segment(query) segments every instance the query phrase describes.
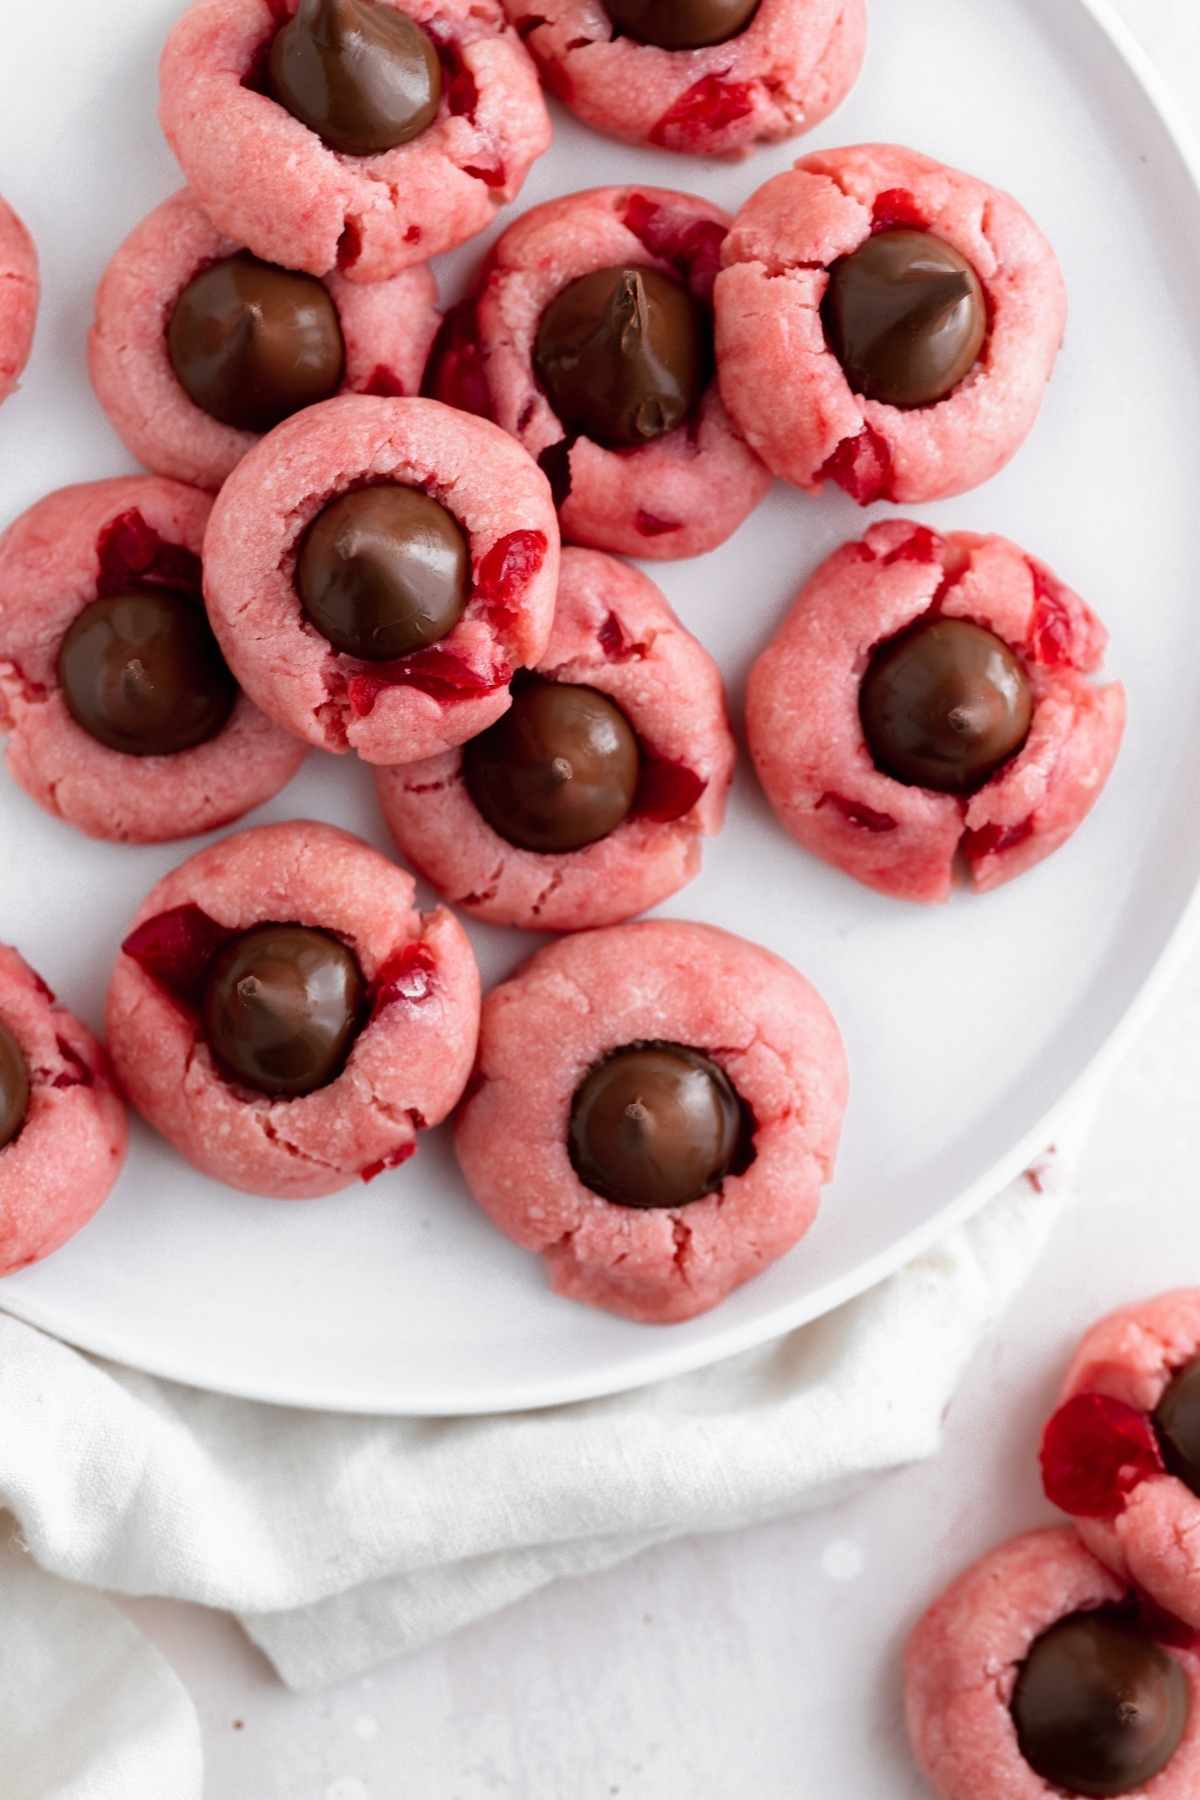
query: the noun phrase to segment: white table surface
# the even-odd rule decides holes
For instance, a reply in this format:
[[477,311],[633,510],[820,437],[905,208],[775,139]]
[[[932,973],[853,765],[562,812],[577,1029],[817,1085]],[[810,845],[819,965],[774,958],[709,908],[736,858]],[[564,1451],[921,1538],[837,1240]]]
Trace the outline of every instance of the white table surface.
[[[903,1635],[922,1606],[960,1566],[1000,1540],[1050,1516],[1035,1481],[1035,1436],[1071,1344],[1092,1319],[1115,1304],[1200,1276],[1200,1216],[1195,1173],[1200,1164],[1200,957],[1198,953],[1112,1077],[1084,1163],[1082,1199],[1001,1331],[983,1349],[947,1417],[945,1448],[936,1461],[888,1479],[834,1513],[656,1551],[618,1571],[547,1592],[446,1643],[321,1696],[290,1696],[228,1619],[176,1604],[141,1602],[127,1608],[169,1656],[198,1701],[207,1734],[208,1800],[764,1800],[918,1800],[925,1790],[910,1770],[900,1725],[898,1655]],[[1189,104],[1200,130],[1200,29],[1194,0],[1113,0]]]

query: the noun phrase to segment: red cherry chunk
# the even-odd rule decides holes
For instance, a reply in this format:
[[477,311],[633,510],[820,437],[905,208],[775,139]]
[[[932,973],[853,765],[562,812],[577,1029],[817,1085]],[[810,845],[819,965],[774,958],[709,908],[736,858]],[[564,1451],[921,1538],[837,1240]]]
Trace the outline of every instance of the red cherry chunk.
[[754,101],[753,84],[727,81],[720,74],[710,74],[701,78],[676,99],[651,130],[650,141],[658,145],[699,143],[752,112]]
[[209,965],[216,954],[236,933],[227,927],[220,925],[195,904],[188,903],[155,916],[136,927],[123,941],[122,950],[152,979],[178,1000],[190,1005],[198,1001]]
[[1128,1496],[1145,1478],[1164,1472],[1164,1463],[1152,1423],[1146,1414],[1118,1400],[1099,1394],[1080,1394],[1067,1401],[1050,1419],[1043,1435],[1040,1457],[1044,1490],[1049,1500],[1074,1517],[1112,1519],[1121,1512]]
[[1029,564],[1036,596],[1035,610],[1029,638],[1029,652],[1032,659],[1044,667],[1057,668],[1070,666],[1074,663],[1072,615],[1063,586],[1044,566],[1031,560]]
[[680,273],[686,277],[692,292],[700,299],[709,301],[720,265],[721,250],[728,229],[718,221],[692,216],[650,200],[644,194],[634,193],[627,200],[624,211],[624,223],[654,257],[674,263]]
[[436,984],[436,964],[432,952],[420,941],[407,944],[385,961],[376,976],[371,1016],[373,1021],[388,1006],[402,1002],[412,1006],[420,1005],[432,997]]
[[108,522],[97,540],[98,572],[97,597],[119,593],[135,581],[155,581],[199,592],[202,582],[200,558],[183,546],[167,543],[148,524],[139,511],[133,509]]
[[1032,815],[1016,825],[1007,827],[993,824],[965,833],[962,842],[962,849],[969,862],[977,862],[990,855],[995,855],[1014,848],[1028,840],[1034,828]]
[[899,562],[910,561],[925,565],[931,565],[939,561],[943,541],[938,534],[926,527],[918,527],[911,536],[884,558],[885,565],[893,565]]
[[467,66],[457,45],[446,43],[438,45],[439,58],[443,66],[443,90],[449,112],[455,116],[473,117],[479,98],[478,87],[474,75]]
[[493,403],[483,364],[482,350],[478,335],[476,304],[472,298],[459,302],[448,311],[439,329],[423,382],[423,394],[461,410],[494,420]]
[[868,424],[856,437],[843,439],[821,470],[821,478],[832,480],[860,505],[866,506],[882,498],[890,498],[893,478],[893,468],[890,450],[886,441]]
[[614,613],[609,611],[597,634],[598,642],[608,661],[621,662],[644,657],[646,650],[645,645],[628,638],[620,621]]
[[415,1140],[402,1146],[387,1156],[368,1165],[360,1171],[360,1178],[364,1184],[369,1184],[384,1172],[401,1166],[415,1155],[417,1148]]
[[385,365],[380,364],[375,366],[363,392],[369,396],[388,398],[398,398],[405,397],[405,391],[402,383],[394,371]]
[[635,527],[641,535],[652,538],[667,534],[681,529],[681,521],[663,518],[639,507],[635,515]]
[[694,808],[707,787],[707,781],[683,763],[647,756],[644,763],[633,810],[635,815],[655,823],[669,823],[683,817]]
[[830,805],[852,825],[873,834],[890,833],[898,827],[896,821],[892,816],[833,792],[826,792],[817,803],[816,811]]
[[482,558],[476,579],[476,591],[491,607],[510,615],[521,592],[541,569],[548,550],[547,538],[542,531],[525,529],[510,533],[498,540]]
[[463,173],[481,181],[489,188],[498,189],[505,185],[507,178],[503,165],[473,165],[463,165]]
[[434,646],[393,665],[392,671],[356,674],[347,683],[347,695],[352,712],[358,717],[369,717],[381,693],[396,686],[413,687],[444,703],[491,693],[511,680],[511,671],[505,663],[486,670],[475,669],[455,652]]
[[874,203],[872,218],[872,232],[876,233],[900,227],[922,231],[927,229],[928,221],[911,193],[902,189],[889,189],[879,194]]
[[95,1075],[92,1069],[67,1040],[56,1034],[56,1047],[66,1067],[55,1076],[51,1084],[53,1088],[61,1090],[79,1086],[90,1087],[94,1085]]

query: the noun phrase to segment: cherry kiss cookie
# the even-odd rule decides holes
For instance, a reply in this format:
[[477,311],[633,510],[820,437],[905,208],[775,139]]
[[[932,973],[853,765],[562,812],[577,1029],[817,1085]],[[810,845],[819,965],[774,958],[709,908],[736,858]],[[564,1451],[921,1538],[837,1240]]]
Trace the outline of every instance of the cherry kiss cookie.
[[703,1313],[794,1246],[814,1221],[823,1185],[831,1178],[847,1094],[846,1058],[836,1023],[812,986],[783,960],[758,946],[708,925],[653,920],[563,938],[540,951],[484,1001],[478,1066],[455,1132],[458,1157],[472,1195],[504,1233],[543,1257],[554,1291],[646,1323],[674,1323]]
[[872,526],[863,541],[843,546],[816,571],[751,673],[746,708],[750,748],[763,788],[786,829],[806,848],[883,893],[921,902],[947,899],[960,850],[976,891],[988,891],[1037,864],[1068,840],[1096,803],[1114,763],[1125,727],[1124,689],[1090,682],[1103,657],[1108,634],[1093,613],[1042,564],[1002,538],[956,533],[943,536],[910,521]]
[[420,760],[459,744],[491,725],[511,704],[509,684],[515,670],[538,663],[550,634],[559,561],[558,529],[546,480],[518,445],[493,425],[425,399],[387,400],[349,396],[310,409],[277,427],[239,464],[216,500],[205,544],[206,597],[214,630],[238,679],[269,716],[309,743],[386,766]]
[[725,243],[715,294],[717,351],[722,395],[738,427],[774,473],[811,492],[832,479],[863,506],[881,499],[910,504],[965,492],[993,476],[1011,459],[1033,426],[1062,341],[1067,311],[1063,279],[1052,247],[1019,204],[996,188],[911,151],[886,144],[812,154],[759,189],[739,213]]
[[161,64],[161,124],[196,197],[221,233],[268,261],[323,277],[336,268],[351,281],[374,283],[461,243],[492,223],[497,207],[515,198],[532,163],[550,145],[551,129],[534,65],[494,0],[195,0],[168,37]]
[[1081,1342],[1064,1384],[1062,1404],[1046,1428],[1042,1450],[1043,1475],[1048,1498],[1071,1514],[1087,1547],[1121,1578],[1137,1584],[1158,1605],[1200,1631],[1200,1384],[1200,1289],[1179,1290],[1116,1312],[1094,1327]]
[[660,189],[600,188],[554,200],[529,211],[501,237],[488,258],[477,297],[451,313],[433,356],[425,390],[445,402],[490,416],[521,441],[551,477],[565,540],[638,558],[667,559],[699,555],[723,543],[765,496],[771,476],[734,429],[719,395],[714,374],[711,295],[728,217],[704,200]]
[[1200,1787],[1200,1659],[1192,1647],[1180,1648],[1168,1622],[1142,1612],[1129,1592],[1068,1530],[1044,1530],[1014,1539],[967,1570],[920,1620],[906,1652],[906,1714],[915,1759],[939,1800],[1062,1800],[1076,1796],[1130,1796],[1132,1800],[1193,1800]]
[[617,138],[695,155],[742,156],[758,145],[809,131],[841,103],[859,76],[866,45],[866,0],[551,0],[540,0],[531,10],[524,0],[506,0],[513,21],[541,68],[548,87],[588,125]]
[[514,683],[512,708],[488,731],[440,757],[376,775],[381,803],[399,850],[452,903],[490,922],[547,930],[572,930],[621,922],[670,896],[699,873],[703,838],[720,830],[736,755],[717,666],[698,641],[683,629],[658,588],[637,569],[592,551],[569,549],[563,553],[554,628],[537,670]]
[[28,361],[34,338],[40,291],[37,251],[29,232],[12,208],[0,199],[0,403],[15,389]]
[[304,747],[269,721],[238,689],[208,625],[201,595],[201,547],[211,504],[209,495],[155,476],[120,478],[63,489],[35,504],[0,537],[0,727],[10,733],[6,762],[13,777],[44,809],[93,837],[139,843],[186,837],[230,822],[279,793],[303,761]]
[[353,285],[337,274],[319,279],[262,262],[216,229],[186,190],[163,203],[136,228],[117,252],[99,286],[90,345],[91,376],[97,395],[131,454],[156,472],[215,491],[262,434],[299,410],[344,391],[396,397],[417,392],[438,324],[435,281],[427,266],[413,267],[373,286]]
[[126,1109],[115,1088],[105,1053],[85,1026],[57,1002],[47,986],[10,947],[0,946],[0,1276],[10,1274],[52,1253],[78,1232],[105,1201],[122,1166],[127,1140]]
[[294,822],[246,831],[203,850],[159,882],[141,907],[116,963],[108,1000],[108,1028],[113,1060],[133,1105],[196,1169],[249,1193],[297,1199],[324,1195],[402,1164],[415,1152],[419,1132],[442,1121],[461,1095],[476,1050],[480,980],[470,945],[457,921],[444,909],[422,916],[413,905],[413,877],[358,840],[324,823]]

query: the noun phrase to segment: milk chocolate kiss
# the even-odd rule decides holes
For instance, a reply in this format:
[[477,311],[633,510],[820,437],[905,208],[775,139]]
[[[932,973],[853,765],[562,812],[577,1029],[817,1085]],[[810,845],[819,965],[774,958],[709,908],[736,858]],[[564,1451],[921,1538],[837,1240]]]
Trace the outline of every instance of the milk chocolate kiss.
[[855,393],[903,409],[923,408],[944,399],[966,378],[977,362],[987,334],[987,308],[982,286],[972,265],[951,245],[927,233],[899,228],[878,233],[832,266],[821,312],[827,337]]
[[577,1175],[588,1188],[615,1204],[644,1210],[683,1207],[716,1190],[733,1168],[743,1144],[745,1120],[738,1096],[723,1068],[698,1050],[674,1043],[644,1043],[618,1048],[590,1071],[575,1093],[570,1116],[569,1151]]
[[649,268],[609,267],[575,279],[552,300],[541,317],[534,348],[534,372],[567,434],[582,435],[610,449],[633,448],[652,441],[679,426],[695,407],[711,379],[713,364],[711,319],[682,285]]
[[878,768],[904,783],[948,793],[973,793],[1022,747],[1029,730],[1033,705],[1032,690],[1023,666],[1008,646],[991,632],[960,619],[933,617],[883,644],[875,653],[860,687],[860,714],[866,741]]
[[1037,1639],[1018,1675],[1011,1708],[1022,1756],[1052,1788],[1070,1795],[1110,1797],[1138,1792],[1169,1764],[1186,1731],[1191,1705],[1191,1686],[1182,1666],[1133,1622],[1109,1610],[1071,1615]]
[[193,278],[178,297],[168,328],[168,350],[176,378],[195,404],[214,419],[241,430],[263,434],[295,412],[336,395],[343,379],[345,352],[339,317],[329,292],[316,278],[276,267],[244,253],[214,263]]
[[465,746],[463,769],[468,792],[486,821],[508,842],[532,851],[561,854],[578,850],[609,835],[627,817],[637,790],[641,762],[636,738],[624,714],[607,696],[589,687],[530,678],[515,690],[511,708],[497,723]]
[[413,140],[430,126],[439,111],[443,77],[436,47],[427,32],[406,13],[379,0],[301,0],[294,17],[276,34],[269,55],[269,85],[272,96],[335,151],[362,157],[382,153]]

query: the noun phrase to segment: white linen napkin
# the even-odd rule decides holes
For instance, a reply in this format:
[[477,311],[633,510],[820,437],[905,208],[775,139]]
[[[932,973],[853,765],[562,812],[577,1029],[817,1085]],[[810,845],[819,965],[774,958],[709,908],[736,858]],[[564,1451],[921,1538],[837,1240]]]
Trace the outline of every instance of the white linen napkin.
[[733,1528],[818,1507],[938,1448],[944,1412],[967,1361],[1030,1271],[1063,1203],[1075,1158],[1065,1151],[1050,1154],[970,1222],[883,1284],[824,1319],[724,1364],[623,1396],[504,1417],[417,1421],[308,1413],[209,1395],[92,1358],[0,1313],[0,1514],[10,1512],[29,1560],[0,1555],[0,1735],[8,1800],[200,1800],[198,1736],[191,1704],[156,1652],[109,1603],[77,1586],[184,1599],[232,1611],[292,1688],[335,1682],[429,1642],[563,1577],[606,1568],[671,1537]]

